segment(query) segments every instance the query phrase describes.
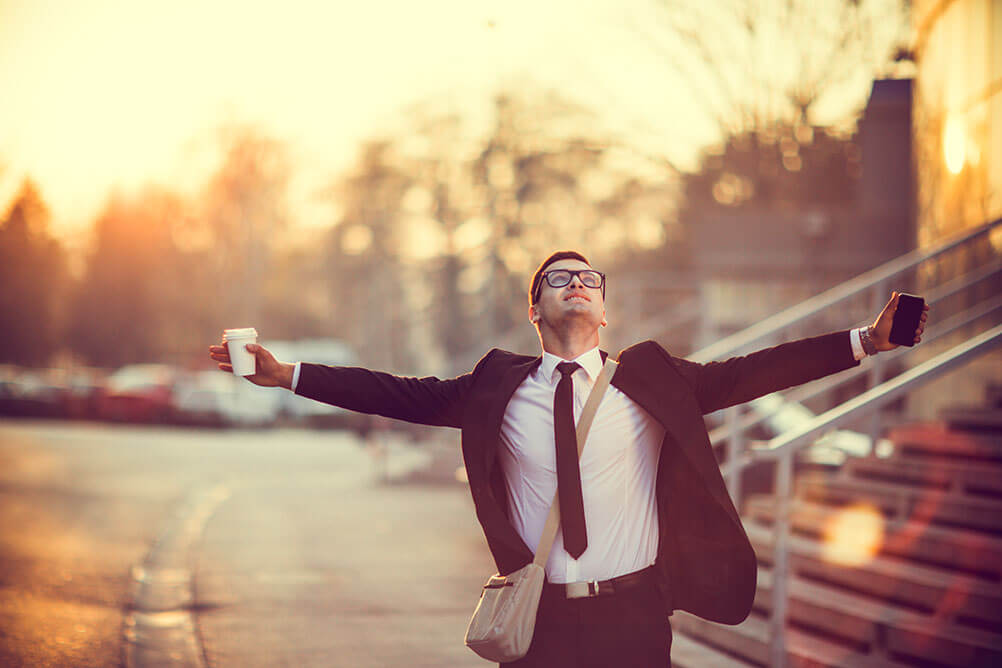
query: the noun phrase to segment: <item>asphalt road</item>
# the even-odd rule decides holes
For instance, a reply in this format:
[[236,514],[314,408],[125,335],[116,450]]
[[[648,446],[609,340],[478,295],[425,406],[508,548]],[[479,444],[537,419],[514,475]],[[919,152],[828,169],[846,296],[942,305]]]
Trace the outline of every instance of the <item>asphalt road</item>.
[[387,465],[375,462],[370,449],[349,434],[303,430],[207,431],[46,422],[0,421],[0,666],[188,665],[201,666],[489,666],[464,647],[461,640],[482,584],[493,569],[466,489],[460,484],[405,482],[402,473],[424,463],[423,453],[398,446],[388,460],[393,483],[384,481]]

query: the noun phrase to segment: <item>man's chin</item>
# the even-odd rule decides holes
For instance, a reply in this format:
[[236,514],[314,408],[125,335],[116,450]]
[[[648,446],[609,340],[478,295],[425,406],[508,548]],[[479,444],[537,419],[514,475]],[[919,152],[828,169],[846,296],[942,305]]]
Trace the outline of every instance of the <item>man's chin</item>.
[[583,322],[587,322],[597,328],[600,325],[601,317],[592,311],[587,303],[583,304],[575,304],[570,308],[565,309],[563,315],[563,319],[574,322],[579,325]]

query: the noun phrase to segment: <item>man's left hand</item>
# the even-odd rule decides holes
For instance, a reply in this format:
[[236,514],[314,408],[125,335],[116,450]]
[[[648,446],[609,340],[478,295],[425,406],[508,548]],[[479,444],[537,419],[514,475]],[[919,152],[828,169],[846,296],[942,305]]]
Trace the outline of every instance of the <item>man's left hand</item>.
[[[889,341],[893,318],[897,308],[900,293],[893,292],[891,298],[872,325],[871,332],[871,338],[878,351],[890,351],[900,346]],[[915,336],[914,343],[919,343],[926,324],[928,312],[930,308],[928,304],[925,304]]]

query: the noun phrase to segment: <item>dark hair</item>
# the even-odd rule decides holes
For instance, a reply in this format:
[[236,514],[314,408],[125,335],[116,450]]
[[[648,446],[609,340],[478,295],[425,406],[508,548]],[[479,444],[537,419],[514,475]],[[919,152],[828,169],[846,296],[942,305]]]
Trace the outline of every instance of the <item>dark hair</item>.
[[543,278],[543,273],[549,265],[560,260],[567,259],[576,259],[590,265],[590,262],[580,252],[565,250],[554,252],[541,263],[533,275],[528,295],[530,305],[537,303],[540,284]]

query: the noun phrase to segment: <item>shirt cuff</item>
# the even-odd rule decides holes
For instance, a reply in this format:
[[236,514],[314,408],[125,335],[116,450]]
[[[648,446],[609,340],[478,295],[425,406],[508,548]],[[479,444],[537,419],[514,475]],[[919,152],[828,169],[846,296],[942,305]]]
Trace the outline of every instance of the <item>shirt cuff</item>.
[[297,362],[295,365],[293,376],[290,389],[295,392],[297,387],[301,368],[301,363]]
[[857,328],[850,330],[849,335],[854,359],[858,361],[863,359],[866,355],[865,351],[864,351],[860,337],[860,328]]

